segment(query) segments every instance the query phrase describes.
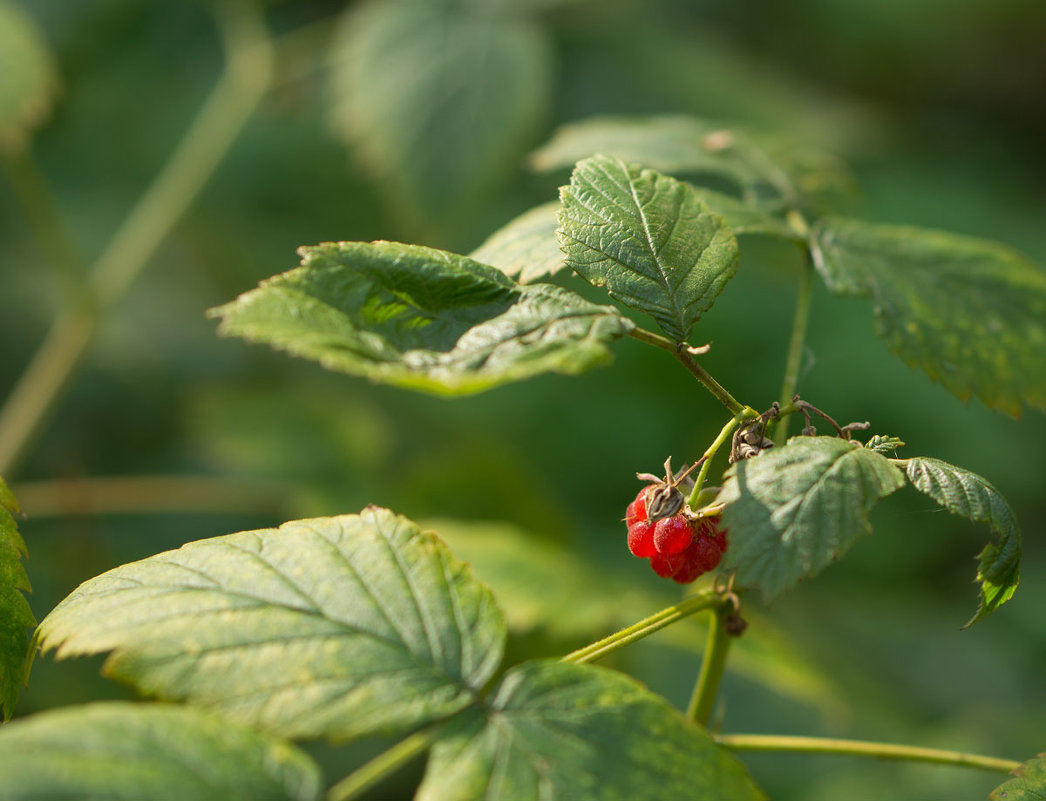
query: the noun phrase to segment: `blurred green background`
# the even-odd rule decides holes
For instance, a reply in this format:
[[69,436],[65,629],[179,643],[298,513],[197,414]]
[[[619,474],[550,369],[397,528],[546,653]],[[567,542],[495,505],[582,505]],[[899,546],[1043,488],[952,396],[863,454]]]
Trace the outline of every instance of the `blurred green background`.
[[[1046,265],[1046,6],[1037,0],[798,0],[794,2],[495,0],[352,3],[304,0],[268,4],[265,18],[278,42],[273,86],[204,189],[121,299],[107,311],[80,367],[24,460],[6,477],[25,507],[33,609],[40,618],[80,582],[111,567],[192,540],[305,516],[353,512],[373,502],[420,521],[430,521],[499,593],[513,623],[512,658],[563,653],[671,603],[677,593],[626,552],[621,516],[639,486],[633,474],[699,454],[725,421],[724,411],[671,358],[631,341],[618,342],[614,365],[576,378],[548,376],[467,399],[446,400],[368,385],[239,341],[218,339],[204,311],[297,264],[296,246],[329,240],[399,239],[467,252],[520,211],[553,198],[567,176],[532,174],[525,157],[561,124],[595,114],[688,113],[788,134],[847,159],[860,187],[854,213],[875,221],[930,226],[1004,241]],[[974,557],[990,535],[907,489],[875,510],[875,536],[860,541],[845,560],[765,611],[752,599],[752,620],[723,689],[722,730],[826,735],[911,742],[1025,759],[1046,748],[1046,548],[1040,535],[1046,516],[1046,418],[1030,408],[1019,421],[958,400],[893,357],[874,336],[869,304],[830,296],[817,286],[801,388],[804,397],[843,421],[862,420],[909,443],[900,455],[930,455],[970,468],[991,480],[1014,506],[1026,537],[1021,587],[1011,603],[969,632],[957,630],[975,609]],[[182,0],[7,0],[0,21],[19,11],[36,26],[53,57],[58,88],[38,110],[31,149],[5,154],[7,173],[32,159],[81,261],[92,263],[169,155],[222,70],[222,51],[211,6]],[[776,398],[791,318],[797,257],[787,245],[743,239],[741,270],[692,337],[715,345],[703,363],[736,397],[760,409]],[[66,277],[47,263],[51,243],[34,238],[24,203],[9,180],[0,182],[0,389],[12,388],[68,297]],[[745,757],[772,799],[980,798],[998,778],[956,769],[806,757]],[[696,673],[703,634],[695,622],[630,647],[615,663],[684,707]],[[39,659],[17,713],[128,693],[97,676],[100,660],[58,663]],[[382,743],[316,749],[333,781]],[[373,798],[408,798],[414,775],[377,789]],[[479,44],[492,49],[487,61],[471,61]]]

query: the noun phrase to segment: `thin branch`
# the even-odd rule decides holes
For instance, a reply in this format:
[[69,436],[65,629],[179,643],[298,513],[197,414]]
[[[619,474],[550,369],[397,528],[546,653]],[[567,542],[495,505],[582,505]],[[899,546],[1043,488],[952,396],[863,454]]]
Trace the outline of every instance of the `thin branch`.
[[667,608],[609,636],[564,656],[561,661],[580,663],[590,662],[603,657],[630,643],[643,638],[687,616],[702,610],[719,606],[724,602],[721,595],[713,591],[705,591]]
[[251,481],[231,479],[218,476],[113,476],[31,482],[22,482],[11,487],[27,515],[35,519],[65,516],[172,513],[259,514],[277,511],[288,497],[288,486],[270,481]]
[[436,726],[414,733],[368,762],[330,788],[327,795],[328,801],[350,801],[356,798],[397,770],[415,760],[431,747],[444,723],[440,723]]
[[83,357],[100,320],[100,308],[117,301],[204,187],[267,90],[271,75],[272,49],[262,16],[253,3],[228,0],[218,6],[220,28],[227,56],[226,69],[174,152],[102,252],[92,270],[90,280],[95,298],[91,302],[72,304],[58,316],[0,411],[0,475],[9,475],[49,415]]
[[885,743],[813,737],[777,735],[730,734],[715,736],[716,742],[729,749],[740,751],[763,751],[843,755],[963,766],[1004,773],[1012,772],[1022,764],[1017,761],[955,751]]

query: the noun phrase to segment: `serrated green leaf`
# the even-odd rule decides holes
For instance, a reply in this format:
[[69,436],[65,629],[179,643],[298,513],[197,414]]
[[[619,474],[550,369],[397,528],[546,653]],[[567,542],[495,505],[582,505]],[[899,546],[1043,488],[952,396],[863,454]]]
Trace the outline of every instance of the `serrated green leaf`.
[[236,721],[288,737],[349,738],[378,733],[398,734],[452,714],[473,702],[475,692],[491,677],[502,656],[505,633],[504,620],[492,596],[435,536],[387,510],[369,507],[360,514],[290,522],[277,529],[263,529],[204,540],[114,569],[83,584],[52,611],[38,629],[43,650],[57,649],[58,658],[112,651],[104,671],[154,696],[188,701],[219,712]]
[[835,218],[821,221],[810,232],[815,263],[831,292],[868,297],[875,308],[877,334],[909,365],[919,367],[964,401],[974,394],[986,405],[1019,416],[1022,402],[1046,410],[1046,272],[1004,245],[938,231],[908,227],[877,225],[854,220]]
[[1014,771],[1015,778],[1010,779],[992,791],[989,797],[989,801],[1046,801],[1046,754],[1040,754],[1036,758],[1026,761]]
[[514,219],[493,234],[478,248],[470,254],[470,258],[485,264],[489,264],[518,279],[519,283],[528,283],[537,279],[553,275],[565,266],[565,258],[556,237],[558,224],[557,214],[562,205],[557,200],[533,208]]
[[464,4],[379,1],[362,4],[347,13],[333,43],[332,102],[330,109],[336,131],[352,146],[357,157],[404,212],[420,223],[453,223],[490,186],[511,173],[528,148],[551,101],[551,48],[546,32],[511,9],[483,9]]
[[35,714],[0,728],[0,773],[3,783],[3,798],[12,801],[74,798],[83,801],[229,801],[233,799],[284,801],[311,801],[322,798],[323,784],[318,767],[306,754],[285,742],[230,725],[227,721],[195,709],[155,704],[98,703]]
[[664,799],[713,798],[722,801],[753,801],[764,797],[734,756],[714,744],[707,734],[660,698],[622,674],[586,665],[539,661],[526,663],[508,672],[484,713],[477,710],[459,723],[457,732],[435,743],[417,801],[470,801],[495,798],[516,801],[660,801]]
[[803,580],[817,574],[831,562],[841,557],[859,537],[872,532],[868,514],[877,501],[904,486],[904,475],[883,456],[851,442],[835,437],[794,437],[787,444],[732,466],[717,501],[727,504],[722,521],[730,533],[730,546],[724,557],[723,568],[737,571],[738,585],[759,588],[769,601]]
[[26,679],[26,663],[29,647],[27,630],[36,626],[36,620],[23,593],[32,590],[21,559],[28,555],[25,543],[18,530],[14,515],[19,513],[18,504],[5,483],[0,478],[0,714],[5,721],[12,715],[20,687]]
[[16,6],[5,0],[0,0],[0,91],[0,150],[14,150],[25,146],[31,132],[49,112],[58,84],[58,77],[53,59],[46,43],[31,19]]
[[219,332],[271,345],[320,362],[323,366],[380,382],[440,394],[465,395],[547,372],[575,374],[610,360],[606,344],[635,326],[611,307],[593,305],[568,289],[542,284],[521,287],[496,270],[461,256],[424,247],[385,242],[367,243],[342,242],[302,248],[303,266],[263,282],[259,287],[210,313],[223,319]]
[[679,342],[686,340],[694,323],[709,309],[738,266],[737,241],[722,217],[709,211],[689,185],[668,177],[603,155],[580,161],[572,175],[570,184],[561,190],[560,228],[557,235],[570,267],[595,286],[604,286],[610,295],[630,308],[650,314],[670,337]]
[[[494,266],[523,283],[529,283],[553,275],[566,266],[566,261],[556,236],[559,223],[557,215],[562,205],[557,201],[537,206],[517,217],[494,233],[478,248],[468,255],[474,260]],[[723,193],[703,187],[693,186],[693,192],[711,211],[721,216],[735,235],[754,234],[772,235],[795,239],[799,237],[784,222],[760,209]]]
[[[550,141],[532,155],[531,162],[536,169],[546,171],[567,168],[579,161],[599,153],[678,176],[707,175],[733,184],[745,203],[773,211],[783,211],[789,208],[808,208],[819,213],[832,208],[851,192],[851,180],[844,166],[829,155],[813,151],[784,138],[761,136],[735,128],[727,128],[714,122],[685,116],[671,115],[640,117],[595,117],[562,126]],[[786,228],[776,232],[795,236]]]
[[980,554],[976,580],[981,584],[979,610],[964,628],[969,627],[996,609],[1012,597],[1018,585],[1021,554],[1021,535],[1016,519],[1007,502],[992,484],[977,474],[936,459],[919,457],[907,460],[906,473],[915,488],[932,498],[947,510],[975,522],[988,523],[999,542],[987,544]]

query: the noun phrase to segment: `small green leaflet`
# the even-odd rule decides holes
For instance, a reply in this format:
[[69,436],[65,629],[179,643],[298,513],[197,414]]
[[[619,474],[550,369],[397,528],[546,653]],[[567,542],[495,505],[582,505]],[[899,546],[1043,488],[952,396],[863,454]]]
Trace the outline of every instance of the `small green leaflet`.
[[111,652],[104,671],[148,694],[203,706],[242,724],[289,737],[349,738],[377,734],[404,734],[428,722],[447,717],[473,703],[475,692],[488,681],[501,660],[505,635],[505,622],[491,594],[433,535],[387,510],[369,507],[358,515],[295,521],[274,529],[250,531],[200,541],[112,570],[81,585],[46,617],[39,630],[43,651],[57,649],[57,657]]
[[641,117],[595,117],[562,126],[550,141],[531,156],[535,169],[547,171],[567,168],[581,160],[600,153],[631,163],[637,163],[679,177],[693,177],[698,181],[705,176],[733,184],[745,204],[774,212],[783,212],[792,208],[807,209],[819,215],[839,206],[852,192],[852,181],[844,165],[836,159],[783,138],[763,136],[688,116],[670,115]]
[[906,468],[907,476],[915,488],[932,498],[947,510],[975,522],[987,523],[999,541],[986,545],[979,555],[977,578],[981,585],[980,603],[977,613],[963,628],[971,626],[992,612],[1012,597],[1018,585],[1021,554],[1021,538],[1018,524],[1009,505],[992,484],[979,475],[936,459],[920,457],[907,460]]
[[32,131],[49,113],[59,82],[53,58],[46,43],[31,19],[15,5],[5,0],[0,0],[0,77],[0,150],[16,150],[25,146]]
[[509,670],[486,707],[463,716],[452,732],[435,745],[416,801],[481,801],[485,799],[510,799],[514,801],[663,801],[667,799],[715,799],[719,801],[754,801],[765,798],[733,755],[714,744],[705,731],[689,721],[667,703],[625,675],[596,667],[535,660]]
[[317,765],[304,753],[285,742],[238,727],[202,711],[169,705],[125,703],[97,703],[40,713],[17,720],[0,729],[0,773],[5,801],[36,801],[43,799],[166,801],[229,801],[236,798],[257,801],[318,801],[323,795],[323,782]]
[[210,313],[221,318],[220,333],[268,344],[317,361],[329,368],[381,382],[438,394],[455,395],[473,393],[547,372],[575,374],[610,360],[607,343],[631,330],[635,325],[611,307],[594,305],[570,290],[546,284],[519,286],[498,270],[458,255],[425,247],[386,242],[342,242],[302,248],[303,266],[267,280],[256,289]]
[[28,555],[25,543],[18,530],[14,515],[20,514],[18,504],[4,482],[0,478],[0,712],[3,720],[9,719],[13,713],[20,686],[24,684],[28,671],[29,638],[27,630],[36,626],[36,620],[23,593],[31,591],[30,584],[21,559]]
[[867,449],[883,454],[894,454],[897,448],[903,447],[906,443],[896,437],[887,435],[877,435],[872,436],[864,445]]
[[332,43],[330,112],[337,132],[352,148],[354,156],[378,183],[378,188],[419,228],[459,224],[480,197],[511,173],[532,143],[552,99],[552,65],[555,61],[547,32],[510,4],[376,1],[354,5],[344,17]]
[[736,571],[739,586],[759,588],[768,602],[804,579],[816,575],[831,562],[841,557],[859,537],[872,532],[868,514],[877,501],[905,485],[903,473],[885,457],[853,442],[833,437],[794,437],[785,445],[734,465],[726,474],[727,480],[717,500],[725,504],[724,525],[730,532],[730,547],[724,556],[723,568]]
[[1015,778],[1010,779],[992,791],[989,797],[989,801],[1046,801],[1046,754],[1041,754],[1037,757],[1025,762],[1014,771]]
[[694,323],[707,311],[737,269],[738,253],[736,238],[720,216],[710,212],[690,186],[667,176],[604,156],[597,156],[578,163],[568,185],[561,190],[562,207],[558,237],[569,266],[595,286],[604,286],[612,297],[631,308],[650,314],[667,334],[677,342],[685,342]]
[[1046,272],[1019,254],[1001,244],[925,229],[871,224],[855,220],[832,218],[820,221],[810,232],[814,262],[832,293],[868,297],[874,306],[876,332],[894,353],[910,365],[921,368],[964,401],[975,395],[988,406],[1018,416],[1024,403],[1046,410],[1046,374],[1041,357],[1046,351]]

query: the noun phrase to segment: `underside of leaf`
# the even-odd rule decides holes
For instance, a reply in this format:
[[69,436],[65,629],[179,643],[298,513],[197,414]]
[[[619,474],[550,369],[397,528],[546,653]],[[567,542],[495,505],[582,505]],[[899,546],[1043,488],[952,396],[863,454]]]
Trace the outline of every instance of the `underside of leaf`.
[[883,456],[852,442],[832,437],[795,437],[785,445],[734,465],[717,500],[726,504],[723,521],[730,534],[730,546],[723,559],[724,568],[737,571],[738,585],[758,588],[769,601],[842,556],[858,538],[871,532],[869,513],[878,500],[904,486],[904,475]]
[[971,626],[992,612],[1012,597],[1018,585],[1022,546],[1020,531],[1015,517],[1007,502],[992,484],[977,474],[936,459],[921,457],[908,460],[906,468],[907,476],[915,488],[932,498],[947,510],[975,522],[987,523],[998,541],[988,543],[980,553],[976,580],[981,583],[980,604],[977,612],[964,628]]

